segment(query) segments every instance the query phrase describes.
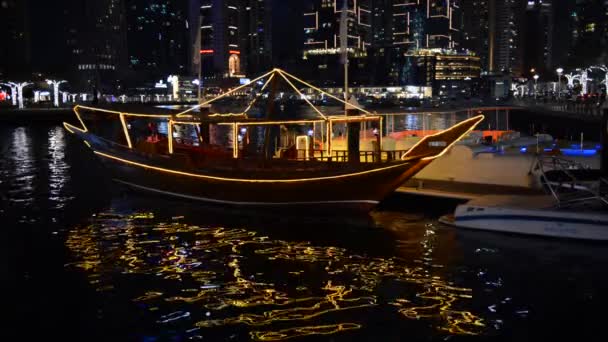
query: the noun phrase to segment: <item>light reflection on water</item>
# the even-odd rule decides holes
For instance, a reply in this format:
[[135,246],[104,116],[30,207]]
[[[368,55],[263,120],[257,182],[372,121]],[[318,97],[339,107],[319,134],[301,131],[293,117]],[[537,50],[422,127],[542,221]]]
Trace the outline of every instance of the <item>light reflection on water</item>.
[[[419,260],[397,256],[384,257],[363,255],[342,247],[318,246],[313,243],[274,239],[246,229],[202,226],[155,218],[152,213],[121,214],[111,212],[97,215],[88,225],[72,230],[66,243],[78,260],[69,266],[85,270],[92,284],[99,291],[125,291],[124,286],[128,286],[131,300],[145,308],[161,329],[177,330],[182,335],[191,337],[233,333],[231,329],[246,326],[250,339],[270,341],[295,337],[337,334],[365,328],[366,318],[379,308],[390,310],[395,317],[433,327],[437,334],[453,334],[476,335],[484,332],[484,320],[476,313],[468,311],[473,294],[471,289],[460,287],[442,277],[441,266],[434,258],[434,227],[429,226],[417,242],[417,248],[426,251]],[[380,290],[388,286],[391,290]]]
[[[261,225],[258,219],[241,219],[233,212],[203,211],[201,206],[150,197],[144,204],[132,202],[136,196],[102,192],[108,187],[103,170],[80,141],[70,140],[59,126],[33,126],[25,127],[0,126],[0,201],[5,257],[2,280],[15,279],[18,291],[6,294],[19,299],[19,307],[8,307],[7,313],[24,313],[23,322],[29,326],[53,328],[58,336],[80,328],[84,340],[93,340],[91,328],[97,329],[97,340],[163,340],[167,337],[203,337],[207,340],[273,340],[286,338],[339,341],[362,340],[467,340],[472,333],[513,341],[546,340],[569,333],[573,340],[602,340],[605,308],[608,304],[607,283],[608,254],[606,245],[457,230],[436,225],[436,218],[452,209],[435,209],[441,202],[397,197],[394,202],[400,212],[378,212],[372,217],[380,229],[351,229],[345,222],[307,225],[276,217]],[[91,318],[91,325],[76,326],[74,315]],[[90,219],[86,217],[107,207],[113,208]],[[89,298],[88,291],[96,288],[99,298]],[[64,240],[72,253],[63,253]],[[89,283],[80,284],[81,277],[86,277]]]
[[53,209],[60,209],[64,208],[65,204],[71,200],[72,196],[66,196],[64,189],[70,180],[70,166],[66,163],[65,156],[66,143],[65,136],[65,130],[60,127],[56,127],[49,130],[48,137],[48,158],[49,178],[48,183],[49,191],[49,195],[48,199],[53,203]]
[[36,177],[35,161],[32,155],[32,151],[31,138],[27,132],[25,127],[20,127],[12,131],[12,140],[8,152],[9,158],[7,162],[10,166],[5,171],[6,180],[10,180],[8,192],[8,196],[11,201],[19,203],[25,206],[29,206],[33,203],[34,199],[33,193],[34,189],[33,185]]

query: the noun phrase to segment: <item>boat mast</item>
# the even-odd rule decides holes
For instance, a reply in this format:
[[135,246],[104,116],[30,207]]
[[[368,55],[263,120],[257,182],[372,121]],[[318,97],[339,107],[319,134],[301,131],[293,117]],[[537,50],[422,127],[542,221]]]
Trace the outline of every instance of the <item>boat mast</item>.
[[198,80],[199,84],[198,85],[198,94],[197,96],[198,104],[201,104],[202,88],[202,74],[203,60],[202,53],[201,55],[200,51],[202,48],[202,36],[201,29],[202,21],[202,17],[199,13],[198,19],[197,32],[198,32],[197,37],[198,35],[197,44],[200,48],[195,52],[199,54]]
[[[272,77],[270,89],[266,111],[266,115],[265,120],[272,120],[275,116],[275,99],[278,88],[278,77],[275,71],[275,73],[268,77]],[[263,147],[265,152],[264,155],[265,159],[272,159],[274,151],[271,147],[271,132],[272,126],[266,126],[264,134],[264,143]]]
[[[349,72],[348,45],[348,0],[344,0],[341,14],[340,27],[340,33],[341,59],[344,66],[344,94],[345,102],[348,102],[349,98],[348,71]],[[345,103],[345,116],[346,114],[346,110],[349,106]]]

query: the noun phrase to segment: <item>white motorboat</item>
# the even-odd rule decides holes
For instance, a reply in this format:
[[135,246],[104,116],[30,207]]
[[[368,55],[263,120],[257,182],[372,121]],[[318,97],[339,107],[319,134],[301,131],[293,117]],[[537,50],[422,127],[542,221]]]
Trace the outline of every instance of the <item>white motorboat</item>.
[[557,157],[540,155],[533,169],[540,172],[540,180],[548,195],[524,196],[514,196],[496,195],[477,198],[457,207],[453,215],[441,217],[440,222],[457,227],[500,232],[577,239],[608,241],[608,179],[604,170],[592,170],[579,163]]
[[532,235],[577,239],[608,241],[608,211],[594,210],[575,210],[571,208],[567,209],[556,207],[554,198],[550,196],[485,196],[470,201],[457,207],[453,215],[445,216],[439,220],[443,223],[460,228]]

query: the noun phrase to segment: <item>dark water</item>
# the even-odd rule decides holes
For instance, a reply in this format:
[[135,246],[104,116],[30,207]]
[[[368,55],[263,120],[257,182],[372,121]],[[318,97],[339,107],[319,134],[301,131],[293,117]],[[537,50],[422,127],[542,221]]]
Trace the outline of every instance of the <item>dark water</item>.
[[254,215],[151,197],[147,198],[115,188],[85,146],[72,139],[58,126],[39,125],[30,127],[0,126],[0,182],[3,262],[1,277],[9,287],[4,291],[3,314],[20,324],[2,332],[6,340],[31,340],[40,333],[47,340],[110,341],[269,341],[289,339],[295,341],[429,341],[489,340],[536,341],[562,337],[592,341],[606,341],[605,317],[608,300],[608,245],[514,237],[496,234],[458,231],[439,225],[436,218],[450,210],[454,204],[394,196],[367,222],[354,222],[341,218],[325,221]]

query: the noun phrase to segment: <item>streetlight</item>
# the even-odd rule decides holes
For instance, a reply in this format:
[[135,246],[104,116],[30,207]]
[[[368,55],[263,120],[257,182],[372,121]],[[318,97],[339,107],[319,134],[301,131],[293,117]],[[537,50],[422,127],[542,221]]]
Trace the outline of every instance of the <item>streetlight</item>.
[[535,81],[534,92],[534,96],[536,100],[537,97],[537,82],[539,78],[539,75],[535,74],[533,77]]
[[556,71],[558,75],[558,99],[561,98],[561,77],[564,71],[564,69],[560,67]]

